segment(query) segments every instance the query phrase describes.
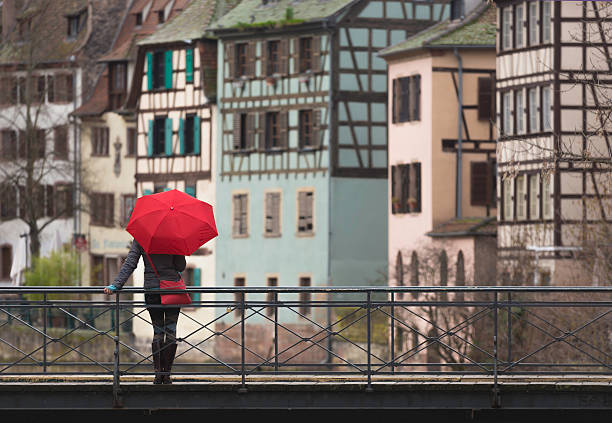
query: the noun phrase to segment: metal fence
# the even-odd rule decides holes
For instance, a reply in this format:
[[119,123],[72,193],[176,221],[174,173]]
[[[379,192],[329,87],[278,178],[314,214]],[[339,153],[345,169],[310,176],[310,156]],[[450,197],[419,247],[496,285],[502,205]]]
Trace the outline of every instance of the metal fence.
[[[289,287],[187,288],[194,302],[181,310],[177,334],[179,346],[173,374],[187,381],[206,375],[237,375],[244,389],[251,375],[360,375],[371,389],[372,378],[377,376],[437,374],[490,376],[497,388],[497,378],[504,375],[585,374],[612,375],[612,288],[608,287],[357,287],[353,288]],[[152,336],[151,323],[142,294],[148,292],[140,288],[126,288],[113,297],[102,297],[100,287],[0,287],[0,375],[112,375],[116,389],[126,375],[147,377],[153,375],[151,350],[146,346]]]

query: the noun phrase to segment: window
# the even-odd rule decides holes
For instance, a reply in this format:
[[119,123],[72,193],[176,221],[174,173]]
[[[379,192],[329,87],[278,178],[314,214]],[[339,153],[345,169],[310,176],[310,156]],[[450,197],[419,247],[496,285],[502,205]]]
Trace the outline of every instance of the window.
[[407,164],[392,166],[391,170],[392,174],[391,188],[392,192],[392,214],[416,213],[421,212],[421,163]]
[[168,190],[166,186],[167,185],[158,185],[160,184],[156,185],[155,184],[153,192],[156,193],[164,192]]
[[69,126],[65,125],[54,127],[54,154],[56,159],[64,160],[68,160],[68,127]]
[[153,89],[165,88],[165,52],[161,51],[153,52],[153,66],[152,71]]
[[233,150],[240,151],[249,150],[253,148],[254,144],[254,115],[245,113],[234,113],[233,117],[234,121],[233,134]]
[[15,131],[8,129],[3,129],[1,133],[2,141],[0,156],[1,160],[15,160],[17,157],[17,134]]
[[0,218],[4,220],[9,220],[17,217],[17,199],[16,190],[14,186],[5,182],[4,184],[0,185]]
[[31,152],[29,149],[28,144],[28,133],[24,130],[19,130],[18,141],[19,144],[18,149],[18,154],[20,159],[26,159],[30,153],[34,160],[44,158],[46,151],[46,135],[44,129],[32,129],[30,133],[30,140]]
[[100,255],[95,255],[91,254],[91,269],[90,271],[91,285],[104,285],[104,257]]
[[160,10],[157,12],[158,18],[158,23],[160,24],[165,22],[165,12],[164,10]]
[[463,10],[464,4],[463,0],[452,0],[451,3],[451,9],[450,14],[451,16],[451,20],[463,19],[463,14],[464,14]]
[[529,22],[528,20],[529,28],[529,45],[532,46],[537,45],[538,41],[538,2],[533,2],[529,3]]
[[[234,301],[237,303],[235,313],[236,317],[240,317],[241,315],[240,303],[241,303],[245,300],[245,296],[243,292],[236,292],[234,295]],[[237,287],[244,287],[246,283],[245,277],[235,277],[234,280],[234,286]]]
[[129,156],[135,156],[137,153],[137,133],[136,128],[127,128],[126,141],[126,150],[127,148],[126,155]]
[[299,72],[302,73],[313,70],[313,37],[304,37],[299,39]]
[[502,118],[502,135],[508,135],[512,134],[512,111],[511,96],[511,92],[504,92],[502,98],[502,109],[503,113]]
[[550,43],[551,39],[551,1],[543,1],[542,4],[541,11],[542,15],[541,22],[541,27],[542,33],[541,35],[542,43]]
[[515,106],[516,128],[516,134],[523,134],[525,128],[524,121],[525,111],[525,107],[523,95],[523,91],[518,89],[515,93]]
[[507,7],[503,9],[502,18],[502,49],[505,50],[511,49],[512,45],[512,7]]
[[484,161],[486,162],[471,162],[471,176],[470,203],[474,206],[495,206],[495,180],[496,177],[495,162]]
[[52,96],[56,103],[68,103],[73,101],[73,79],[71,74],[56,74],[54,77],[54,92]]
[[41,75],[37,76],[34,76],[32,81],[34,86],[32,87],[34,90],[34,97],[33,102],[40,104],[45,102],[45,85],[46,77]]
[[280,220],[281,200],[281,192],[265,192],[265,236],[280,236],[281,232]]
[[494,112],[495,92],[493,84],[493,79],[490,77],[478,77],[478,120],[490,120],[494,116]]
[[[300,295],[300,302],[301,304],[299,308],[299,313],[305,316],[310,314],[311,308],[309,305],[311,301],[311,292],[300,292],[299,297]],[[304,277],[300,277],[299,280],[300,287],[311,287],[311,279],[308,275]]]
[[6,76],[0,77],[0,104],[5,105],[13,104],[17,104],[17,95],[15,86],[16,82],[15,78]]
[[235,77],[247,76],[248,72],[248,43],[239,43],[235,45],[235,56],[236,54],[235,61]]
[[527,201],[526,196],[527,192],[526,185],[527,180],[525,175],[521,175],[516,178],[515,184],[516,192],[515,198],[516,204],[516,220],[525,220],[527,212]]
[[76,38],[79,32],[80,26],[79,24],[80,18],[79,14],[75,16],[70,16],[66,19],[68,19],[68,26],[67,35],[69,39],[73,39]]
[[314,191],[298,191],[298,235],[304,235],[313,234],[313,219],[314,197]]
[[[278,277],[274,276],[275,277],[268,277],[267,280],[267,286],[270,287],[274,287],[278,286]],[[266,298],[266,302],[270,303],[274,302],[275,298],[275,293],[271,292],[268,292]],[[276,310],[276,307],[267,307],[266,311],[266,315],[270,317],[274,315],[274,311]]]
[[535,133],[539,131],[538,118],[537,90],[537,88],[532,88],[528,90],[528,105],[529,127],[529,133]]
[[127,88],[127,67],[125,62],[121,62],[110,63],[109,97],[110,107],[113,109],[117,109],[121,107],[125,99]]
[[267,41],[267,58],[266,64],[267,68],[266,70],[266,75],[272,75],[280,73],[280,41],[276,40],[272,41]]
[[267,112],[265,116],[265,146],[266,150],[282,148],[280,132],[280,121],[279,112]]
[[301,110],[299,113],[299,145],[301,149],[310,147],[314,147],[313,132],[313,110]]
[[55,102],[55,95],[54,97],[55,90],[54,83],[55,79],[53,75],[47,75],[46,78],[47,98],[47,102],[51,103]]
[[136,201],[136,196],[132,194],[122,195],[121,202],[122,200],[121,209],[121,226],[125,227],[128,223]]
[[73,216],[73,184],[57,184],[55,187],[55,195],[53,199],[55,207],[55,215],[66,218]]
[[184,135],[184,154],[194,154],[194,115],[188,115],[185,120]]
[[523,28],[524,28],[523,15],[523,5],[517,5],[515,11],[515,17],[514,28],[515,42],[514,47],[519,48],[523,47],[523,37],[524,33]]
[[239,194],[233,194],[233,228],[232,232],[234,237],[248,237],[248,194],[244,193]]
[[542,215],[543,219],[552,219],[553,215],[551,207],[552,206],[551,199],[552,190],[551,189],[552,178],[550,175],[542,176]]
[[530,174],[528,178],[529,202],[529,220],[535,220],[539,217],[538,213],[539,203],[538,199],[539,191],[538,174]]
[[12,246],[8,245],[4,245],[0,248],[1,252],[0,273],[0,280],[10,280],[10,269],[11,271],[13,257],[12,256]]
[[141,26],[143,22],[143,16],[142,12],[139,12],[135,14],[135,25],[137,26]]
[[31,18],[20,18],[17,22],[18,31],[17,33],[19,42],[20,41],[24,41],[29,36],[31,29],[31,25],[32,23]]
[[508,221],[513,219],[513,212],[512,189],[512,181],[509,177],[503,180],[503,191],[504,213],[504,220]]
[[542,125],[542,131],[551,131],[551,119],[550,121],[551,108],[550,87],[543,87],[541,93],[542,97],[541,101]]
[[398,122],[415,121],[420,120],[420,75],[413,75],[415,76],[398,78],[393,81],[393,90],[394,94],[393,103],[393,123]]
[[26,78],[22,77],[18,77],[17,79],[17,83],[18,101],[20,104],[25,104],[27,103],[26,92]]
[[152,155],[161,155],[165,153],[166,133],[166,125],[167,117],[156,117],[153,122],[153,130],[152,151]]
[[107,226],[112,227],[114,224],[114,194],[110,193],[92,193],[91,198],[91,207],[90,212],[92,225]]
[[109,156],[109,131],[108,127],[92,127],[92,149],[91,156]]

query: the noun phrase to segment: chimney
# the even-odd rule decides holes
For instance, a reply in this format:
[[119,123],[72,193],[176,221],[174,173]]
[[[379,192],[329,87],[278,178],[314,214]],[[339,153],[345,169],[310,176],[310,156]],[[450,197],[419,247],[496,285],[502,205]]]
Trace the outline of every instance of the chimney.
[[3,41],[7,40],[14,29],[16,21],[16,6],[15,4],[16,0],[3,0],[2,5],[2,39]]

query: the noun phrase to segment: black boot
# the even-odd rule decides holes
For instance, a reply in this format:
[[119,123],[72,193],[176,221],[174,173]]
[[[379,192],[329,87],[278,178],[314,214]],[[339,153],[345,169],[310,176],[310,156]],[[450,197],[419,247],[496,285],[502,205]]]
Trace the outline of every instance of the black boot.
[[163,343],[159,340],[154,340],[152,343],[152,352],[154,368],[155,375],[154,384],[163,384],[163,375],[161,374],[162,370],[162,357],[163,351],[161,351]]
[[177,345],[175,341],[165,342],[162,352],[162,373],[163,371],[162,382],[164,384],[172,384],[170,376],[171,370],[177,349]]

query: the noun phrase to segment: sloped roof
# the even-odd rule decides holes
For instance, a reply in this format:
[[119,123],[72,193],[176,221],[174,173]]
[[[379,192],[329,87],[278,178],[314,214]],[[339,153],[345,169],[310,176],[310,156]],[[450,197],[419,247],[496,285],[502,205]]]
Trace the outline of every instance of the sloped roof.
[[146,38],[138,42],[138,45],[148,45],[163,44],[178,41],[189,40],[201,38],[205,35],[205,31],[215,14],[217,0],[192,0],[191,2],[183,12],[175,16],[162,27]]
[[[234,9],[223,16],[209,28],[213,31],[232,28],[238,28],[241,26],[269,24],[272,26],[277,22],[281,22],[285,21],[287,24],[307,22],[321,20],[334,15],[352,4],[361,1],[359,0],[269,0],[265,6],[261,0],[242,0]],[[288,8],[291,12],[288,20]]]
[[454,237],[477,236],[496,236],[497,231],[496,224],[496,217],[475,217],[469,218],[452,219],[441,224],[436,227],[430,232],[426,234],[431,237]]
[[483,3],[462,21],[452,21],[448,19],[405,40],[380,51],[378,56],[385,57],[420,49],[423,48],[442,48],[466,46],[474,47],[495,48],[496,40],[496,9],[494,5]]

